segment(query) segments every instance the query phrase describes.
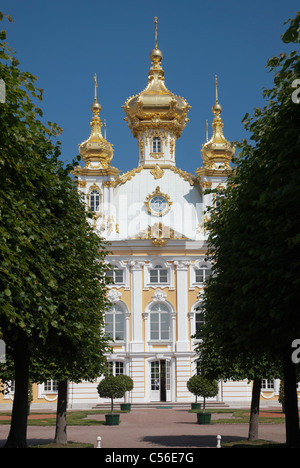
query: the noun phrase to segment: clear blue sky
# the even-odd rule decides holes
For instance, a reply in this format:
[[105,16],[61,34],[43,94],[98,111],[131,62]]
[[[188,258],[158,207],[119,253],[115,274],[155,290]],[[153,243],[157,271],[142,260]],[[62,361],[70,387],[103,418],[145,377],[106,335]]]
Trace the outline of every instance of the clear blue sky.
[[59,0],[2,0],[0,10],[13,17],[14,23],[3,21],[1,27],[7,30],[7,42],[16,50],[21,70],[30,72],[39,78],[37,86],[45,90],[42,104],[45,120],[55,122],[65,130],[61,136],[63,161],[71,161],[78,153],[78,145],[90,135],[91,106],[94,93],[93,75],[97,72],[98,82],[98,100],[102,106],[101,119],[107,121],[107,138],[114,146],[114,157],[111,164],[124,172],[138,165],[138,152],[137,143],[124,121],[125,114],[121,107],[129,96],[135,95],[145,88],[150,64],[149,53],[154,47],[154,17],[158,16],[158,47],[162,50],[166,84],[169,90],[185,98],[192,107],[189,113],[190,120],[177,143],[176,153],[177,167],[192,172],[202,165],[200,149],[205,140],[205,121],[209,121],[209,135],[211,137],[212,107],[215,98],[214,75],[218,74],[219,100],[223,108],[224,135],[229,141],[240,140],[247,136],[241,121],[246,112],[252,113],[254,108],[263,106],[262,89],[271,85],[272,76],[265,68],[268,58],[291,49],[282,43],[280,36],[287,28],[283,24],[287,19],[295,17],[299,4],[298,0],[281,1],[277,0],[121,0]]

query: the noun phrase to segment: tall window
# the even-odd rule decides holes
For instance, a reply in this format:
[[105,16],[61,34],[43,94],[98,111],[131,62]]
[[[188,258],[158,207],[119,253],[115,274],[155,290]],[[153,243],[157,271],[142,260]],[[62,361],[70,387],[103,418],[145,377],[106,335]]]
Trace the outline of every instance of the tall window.
[[168,307],[165,304],[159,303],[152,306],[150,312],[150,339],[153,340],[166,341],[170,339],[170,316]]
[[153,140],[153,145],[152,149],[154,153],[160,153],[161,151],[161,139],[158,137],[154,137]]
[[114,304],[109,311],[105,314],[105,330],[106,334],[110,337],[112,341],[123,341],[125,338],[125,326],[124,313],[122,309],[118,304]]
[[100,210],[100,195],[99,191],[95,190],[92,190],[90,193],[90,207],[91,211],[95,212],[99,212]]
[[168,274],[167,269],[164,268],[160,265],[156,265],[153,269],[150,270],[150,283],[167,283],[168,281]]
[[195,277],[196,283],[204,283],[211,275],[211,270],[208,266],[204,265],[203,265],[199,267],[201,268],[196,269],[195,272]]
[[197,339],[201,339],[202,337],[202,331],[204,323],[204,315],[203,311],[199,310],[200,311],[196,311],[195,316],[195,327],[196,337]]

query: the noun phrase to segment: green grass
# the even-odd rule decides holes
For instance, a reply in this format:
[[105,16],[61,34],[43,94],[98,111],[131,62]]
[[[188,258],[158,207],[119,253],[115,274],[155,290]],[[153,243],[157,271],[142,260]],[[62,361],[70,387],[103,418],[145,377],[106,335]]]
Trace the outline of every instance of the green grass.
[[[250,416],[249,415],[249,410],[241,409],[206,409],[206,412],[213,413],[221,416],[216,419],[211,419],[211,424],[235,424],[239,423],[244,424],[248,424]],[[259,423],[265,423],[276,424],[284,422],[284,418],[280,417],[265,417],[259,416]],[[222,414],[227,414],[225,413],[233,415],[231,418],[222,418]],[[202,412],[202,408],[201,410],[188,410],[193,413]]]
[[[71,411],[67,412],[67,424],[70,426],[97,426],[105,424],[105,416],[109,411],[107,410],[95,410],[91,411]],[[51,413],[45,412],[39,413],[31,413],[35,415],[41,414],[41,419],[28,419],[28,425],[33,426],[56,426],[56,417],[48,418],[43,416]],[[88,419],[88,415],[94,415],[97,414],[103,414],[103,420]],[[10,424],[10,420],[0,420],[0,424]],[[4,413],[0,412],[0,416],[1,415],[11,416],[11,413]],[[117,413],[126,413],[126,411],[114,411]]]

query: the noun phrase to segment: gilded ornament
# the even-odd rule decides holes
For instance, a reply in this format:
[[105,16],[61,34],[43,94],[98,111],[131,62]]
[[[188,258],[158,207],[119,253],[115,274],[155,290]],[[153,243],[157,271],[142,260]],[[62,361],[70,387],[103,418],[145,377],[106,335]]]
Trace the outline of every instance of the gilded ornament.
[[155,190],[150,194],[146,197],[146,199],[144,203],[147,208],[148,212],[155,216],[163,216],[169,211],[172,204],[170,197],[166,194],[162,193],[159,186],[157,186]]
[[161,168],[160,168],[158,164],[156,164],[155,168],[153,168],[150,172],[153,176],[155,179],[159,179],[163,176],[164,172],[165,171]]

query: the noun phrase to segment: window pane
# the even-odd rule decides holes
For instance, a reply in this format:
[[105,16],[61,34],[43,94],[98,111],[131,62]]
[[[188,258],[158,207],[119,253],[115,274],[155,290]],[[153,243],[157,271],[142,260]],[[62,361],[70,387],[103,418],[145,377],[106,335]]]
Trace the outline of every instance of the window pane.
[[158,271],[153,269],[151,270],[150,271],[150,282],[153,283],[157,283],[158,281]]
[[121,269],[115,269],[114,272],[115,273],[114,277],[115,283],[122,283],[123,281],[123,270]]
[[160,282],[162,283],[166,283],[167,281],[167,270],[165,269],[161,270],[160,271]]
[[90,206],[91,210],[95,212],[100,210],[100,195],[98,191],[91,191],[90,196]]
[[154,139],[153,137],[153,152],[161,152],[161,141],[159,137],[155,137]]
[[202,283],[203,281],[203,270],[201,269],[197,269],[195,272],[195,278],[197,283]]

